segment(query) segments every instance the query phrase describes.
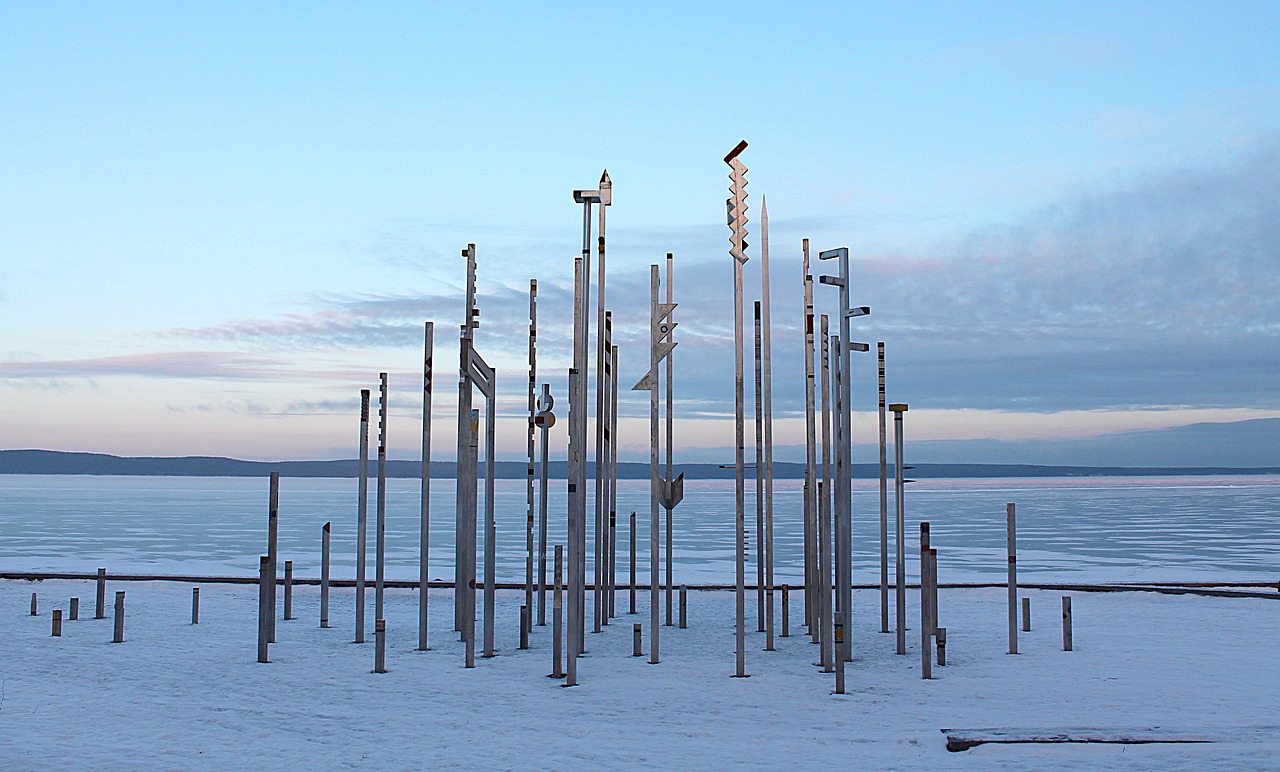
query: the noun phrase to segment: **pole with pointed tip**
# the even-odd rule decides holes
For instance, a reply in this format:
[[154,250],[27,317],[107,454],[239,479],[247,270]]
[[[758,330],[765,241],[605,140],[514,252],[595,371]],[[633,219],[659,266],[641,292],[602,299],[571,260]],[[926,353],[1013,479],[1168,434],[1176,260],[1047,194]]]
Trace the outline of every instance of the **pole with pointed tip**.
[[537,280],[531,278],[529,288],[529,338],[528,349],[529,371],[527,399],[528,423],[527,427],[526,524],[526,551],[525,606],[529,614],[533,612],[534,576],[535,486],[535,442],[536,406],[535,386],[537,377],[536,358],[537,296]]

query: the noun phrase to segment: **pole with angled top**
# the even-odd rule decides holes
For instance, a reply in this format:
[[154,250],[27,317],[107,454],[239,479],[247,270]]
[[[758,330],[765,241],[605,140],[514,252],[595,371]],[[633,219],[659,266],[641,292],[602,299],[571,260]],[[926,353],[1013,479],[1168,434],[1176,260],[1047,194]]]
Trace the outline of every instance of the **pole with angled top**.
[[762,196],[760,223],[761,227],[761,261],[762,287],[761,306],[762,346],[764,478],[765,536],[763,553],[766,567],[766,651],[774,650],[774,541],[773,518],[773,437],[771,354],[771,326],[770,303],[771,289],[769,267],[768,215],[766,201]]
[[735,514],[737,558],[736,573],[736,677],[746,677],[745,660],[745,473],[743,331],[743,266],[748,259],[746,252],[747,219],[745,166],[738,157],[748,145],[744,139],[723,159],[730,167],[731,195],[727,203],[727,218],[731,233],[730,255],[734,258],[735,411]]
[[903,414],[908,410],[908,405],[904,403],[888,404],[888,408],[894,415],[895,489],[895,610],[896,634],[896,654],[906,655],[906,578],[905,555],[905,517],[904,494],[905,489],[903,439]]
[[472,379],[470,373],[474,331],[479,325],[479,311],[476,307],[476,252],[474,244],[469,244],[461,253],[466,262],[465,308],[463,322],[460,328],[458,400],[457,459],[455,509],[455,571],[454,594],[455,628],[465,640],[467,633],[466,616],[469,610],[473,615],[474,546],[476,493],[476,470],[471,464]]
[[597,194],[598,235],[597,240],[597,308],[596,399],[595,498],[595,550],[593,595],[594,631],[600,633],[602,624],[606,623],[604,610],[605,584],[603,580],[606,567],[607,537],[607,436],[607,378],[606,367],[609,351],[605,333],[606,244],[606,210],[611,204],[611,181],[606,169],[600,179]]
[[423,405],[421,456],[419,569],[418,650],[428,650],[429,570],[430,529],[431,424],[432,410],[434,322],[426,322],[424,330]]
[[361,399],[358,482],[356,570],[355,585],[355,643],[364,643],[365,615],[365,591],[367,544],[368,449],[368,434],[370,399],[370,389],[362,389],[360,393]]

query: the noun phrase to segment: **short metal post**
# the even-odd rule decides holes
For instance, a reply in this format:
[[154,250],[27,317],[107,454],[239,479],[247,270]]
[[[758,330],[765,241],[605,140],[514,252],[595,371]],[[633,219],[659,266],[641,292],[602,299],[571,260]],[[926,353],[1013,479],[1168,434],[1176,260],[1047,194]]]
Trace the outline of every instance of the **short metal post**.
[[72,597],[70,600],[70,606],[69,621],[77,621],[79,617],[79,597]]
[[269,640],[268,620],[270,616],[269,595],[269,581],[270,567],[269,556],[260,556],[259,583],[259,598],[257,644],[258,653],[257,662],[266,663],[270,661],[268,652]]
[[785,638],[789,636],[789,584],[783,584],[781,588],[781,604],[782,622],[781,637]]
[[1008,654],[1018,654],[1018,645],[1016,557],[1016,511],[1014,503],[1007,503],[1007,591],[1008,597],[1007,606]]
[[632,511],[630,517],[630,571],[629,594],[629,614],[636,614],[636,589],[637,581],[636,558],[636,512]]
[[633,623],[633,657],[639,657],[643,656],[642,647],[642,623]]
[[105,619],[106,568],[97,568],[96,591],[96,604],[95,619]]
[[191,625],[195,625],[199,624],[200,587],[195,587],[192,591]]
[[375,619],[375,662],[374,673],[384,673],[388,672],[386,668],[386,623],[385,619]]
[[835,671],[835,694],[845,694],[845,661],[846,641],[844,620],[846,614],[842,611],[836,611],[834,615]]
[[36,592],[32,592],[31,596],[30,613],[31,616],[38,616],[38,596]]
[[[331,522],[326,522],[322,529],[322,543],[320,597],[320,628],[329,628],[330,555],[331,537]],[[426,592],[425,586],[422,591]]]
[[687,585],[681,585],[679,595],[679,629],[687,629]]
[[938,613],[939,609],[938,598],[938,574],[937,549],[931,547],[929,555],[930,597],[931,629],[936,630],[938,627]]
[[563,629],[563,545],[556,544],[554,548],[554,579],[553,602],[553,671],[549,676],[553,678],[563,678],[565,674],[562,667]]
[[274,643],[276,639],[275,613],[277,608],[276,602],[277,596],[277,583],[279,568],[278,557],[278,520],[279,472],[271,472],[269,480],[268,554],[270,563],[268,603],[270,612],[267,619],[269,637],[269,641]]
[[519,622],[520,626],[520,638],[519,649],[524,650],[529,648],[529,607],[523,604],[520,608]]
[[1031,624],[1031,601],[1030,597],[1023,596],[1021,600],[1022,614],[1022,630],[1029,633],[1032,629]]
[[294,618],[292,612],[292,605],[293,563],[291,560],[285,560],[284,588],[284,620],[291,620]]
[[923,521],[920,525],[921,555],[920,565],[921,659],[921,669],[922,679],[930,679],[932,662],[932,632],[931,628],[932,614],[930,607],[929,574],[929,523]]
[[1062,596],[1062,627],[1063,651],[1073,651],[1072,624],[1071,596]]
[[935,630],[935,638],[937,650],[937,664],[940,666],[946,666],[946,639],[947,629],[944,627],[940,627]]
[[115,595],[113,644],[123,642],[124,638],[125,591],[117,591]]
[[55,609],[52,613],[52,629],[51,633],[52,637],[60,637],[62,630],[62,609]]

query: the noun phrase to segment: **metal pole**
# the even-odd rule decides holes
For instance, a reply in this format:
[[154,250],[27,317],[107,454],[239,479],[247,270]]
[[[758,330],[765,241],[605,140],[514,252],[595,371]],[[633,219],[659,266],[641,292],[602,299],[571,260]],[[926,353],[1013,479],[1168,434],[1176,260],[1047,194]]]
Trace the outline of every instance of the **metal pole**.
[[469,585],[473,577],[470,569],[474,561],[474,518],[476,490],[476,471],[471,462],[472,381],[470,367],[474,330],[479,325],[478,310],[475,306],[476,284],[476,264],[475,245],[469,243],[461,253],[466,262],[466,296],[463,323],[460,328],[458,399],[456,454],[457,458],[455,506],[455,572],[454,595],[455,628],[466,640],[466,617],[473,588]]
[[[665,452],[666,456],[665,481],[673,481],[673,403],[674,351],[668,351],[666,358],[665,403]],[[666,511],[665,536],[665,626],[673,625],[673,515],[674,505],[664,496],[664,507]],[[665,299],[668,305],[674,307],[674,256],[669,251],[666,256],[666,276]],[[672,339],[669,333],[668,340]]]
[[497,538],[495,504],[496,448],[496,390],[491,379],[490,389],[486,394],[486,428],[485,521],[486,525],[485,546],[485,580],[484,597],[485,619],[484,625],[485,647],[484,657],[489,658],[495,656],[496,573],[496,542]]
[[921,669],[922,679],[931,679],[932,654],[931,648],[932,632],[931,626],[932,616],[929,599],[929,573],[928,569],[929,557],[929,522],[920,522],[920,603],[921,619],[920,623],[921,635]]
[[755,457],[754,462],[755,480],[754,493],[756,516],[755,544],[756,548],[756,570],[757,632],[765,632],[765,572],[764,493],[763,414],[762,375],[761,307],[759,300],[753,303],[754,341],[754,403]]
[[906,655],[906,577],[905,554],[904,456],[903,445],[903,415],[908,409],[907,404],[897,403],[887,406],[894,415],[895,489],[895,596],[896,654]]
[[260,559],[258,590],[259,590],[258,626],[257,635],[257,660],[260,664],[269,662],[269,621],[271,613],[269,604],[270,588],[269,580],[270,576],[270,557],[264,554]]
[[818,586],[817,487],[816,466],[817,462],[816,439],[814,338],[814,316],[812,286],[812,277],[809,273],[809,241],[805,238],[802,242],[802,264],[804,295],[804,369],[806,448],[803,515],[804,519],[804,554],[805,624],[809,629],[812,643],[819,643],[819,627],[816,615],[818,603]]
[[630,554],[629,567],[630,578],[629,585],[629,614],[636,614],[637,576],[636,551],[637,543],[637,529],[636,512],[632,511],[629,521],[629,538]]
[[1030,597],[1025,596],[1021,598],[1022,622],[1022,631],[1027,632],[1031,632],[1031,601]]
[[650,421],[650,540],[650,664],[659,664],[659,609],[660,595],[659,572],[660,534],[659,517],[659,423],[658,368],[662,338],[658,329],[662,316],[659,307],[659,292],[660,282],[659,267],[651,264],[650,281],[651,315],[650,328],[650,366],[649,371]]
[[600,352],[603,356],[600,366],[604,376],[598,385],[597,404],[601,409],[597,414],[597,426],[602,427],[599,432],[600,445],[597,449],[597,455],[601,460],[601,467],[597,472],[598,486],[595,494],[599,501],[601,532],[597,541],[599,551],[595,598],[601,608],[596,617],[600,626],[608,626],[611,615],[612,536],[610,503],[615,485],[611,465],[613,441],[611,418],[613,372],[611,365],[612,312],[605,311],[602,324],[598,331],[601,342]]
[[[466,532],[469,536],[469,546],[465,557],[469,556],[468,564],[464,568],[466,591],[463,595],[464,613],[462,635],[465,644],[464,657],[464,667],[469,668],[475,667],[475,584],[474,555],[475,523],[475,489],[473,476],[470,488],[471,499],[467,505],[469,509],[469,521],[466,525]],[[477,461],[479,438],[479,411],[472,408],[467,430],[468,444],[466,455],[468,468],[473,475],[478,465]]]
[[774,592],[773,466],[773,431],[771,355],[771,321],[770,306],[771,286],[769,268],[768,212],[765,200],[762,196],[761,215],[761,263],[762,285],[761,308],[762,341],[764,479],[765,537],[763,552],[766,568],[766,651],[774,651]]
[[95,619],[101,619],[105,618],[106,568],[98,568],[96,579],[96,604]]
[[616,571],[617,557],[616,550],[617,476],[617,467],[618,445],[616,441],[618,420],[618,346],[610,344],[610,367],[611,371],[610,392],[610,451],[609,472],[610,486],[609,491],[610,545],[610,564],[609,579],[610,593],[609,606],[610,616],[616,616]]
[[526,504],[527,508],[526,535],[525,608],[531,613],[534,606],[534,564],[535,498],[535,439],[536,399],[535,391],[537,375],[536,358],[537,298],[537,280],[531,278],[529,292],[529,338],[528,347],[529,373],[527,397],[528,422],[526,439],[527,444]]
[[[845,490],[849,480],[849,472],[844,455],[846,427],[843,420],[845,405],[843,398],[843,365],[848,356],[840,336],[832,336],[830,340],[832,363],[832,396],[834,481],[831,490],[833,496],[832,519],[834,574],[834,608],[836,615],[843,615],[846,625],[852,621],[846,589],[849,578],[849,520],[847,516]],[[838,661],[844,661],[843,646],[837,643]]]
[[633,623],[633,657],[638,657],[643,656],[642,647],[642,623]]
[[125,591],[117,591],[115,594],[114,619],[113,643],[120,643],[124,641],[125,605]]
[[887,478],[886,395],[884,342],[877,342],[878,381],[878,422],[879,458],[880,553],[881,633],[890,633],[889,624],[888,537]]
[[1072,618],[1071,596],[1062,596],[1062,627],[1063,651],[1073,651]]
[[79,598],[77,597],[70,598],[69,621],[77,621],[79,618]]
[[284,620],[288,621],[293,619],[292,606],[293,562],[286,559],[284,573]]
[[790,589],[788,584],[783,584],[781,588],[781,602],[782,624],[781,637],[785,638],[790,636],[789,631],[789,593]]
[[519,649],[526,651],[529,647],[530,619],[530,608],[526,605],[521,605],[519,615],[519,623],[520,627],[519,634]]
[[355,591],[355,643],[364,643],[365,615],[365,590],[367,547],[368,446],[368,437],[370,390],[363,388],[360,392],[361,400],[358,481],[358,509]]
[[424,333],[424,351],[420,500],[419,588],[418,621],[418,650],[428,650],[429,573],[430,521],[431,433],[433,374],[434,322],[425,322]]
[[538,546],[539,558],[538,581],[538,624],[543,627],[546,623],[545,613],[546,605],[547,571],[548,496],[549,474],[549,429],[554,423],[554,416],[551,412],[554,402],[550,393],[549,384],[543,384],[539,401],[540,433],[540,460]]
[[386,666],[386,623],[385,619],[379,618],[375,620],[375,664],[373,672],[380,674],[388,672]]
[[52,611],[51,620],[51,637],[61,637],[62,631],[62,609],[56,609]]
[[32,592],[31,599],[30,616],[38,616],[38,596],[36,592]]
[[679,596],[679,629],[686,629],[687,625],[687,585],[681,585]]
[[597,292],[596,408],[595,487],[595,534],[593,602],[594,632],[600,632],[605,619],[604,596],[605,553],[607,548],[606,497],[607,483],[606,479],[607,439],[606,365],[608,352],[605,330],[606,253],[605,248],[606,209],[611,203],[611,182],[606,169],[600,179],[598,191]]
[[730,254],[734,259],[735,411],[735,515],[736,537],[736,666],[735,677],[746,677],[745,658],[745,473],[743,331],[743,265],[748,259],[746,253],[747,219],[745,165],[737,158],[748,145],[742,140],[724,159],[731,168],[731,197],[728,201],[728,223],[731,230],[731,243]]
[[819,625],[820,660],[824,672],[833,672],[833,622],[832,571],[831,442],[831,345],[828,316],[823,313],[820,317],[820,345],[821,447],[821,479],[818,483],[818,535],[819,549],[818,582],[819,600],[817,621]]
[[845,657],[844,653],[846,648],[845,613],[837,610],[834,617],[835,665],[835,694],[845,694]]
[[331,522],[326,522],[322,529],[321,591],[320,628],[329,628],[330,557],[331,537]]
[[582,555],[585,537],[585,399],[584,392],[586,321],[585,316],[586,294],[590,288],[584,286],[586,271],[585,262],[589,260],[590,206],[588,202],[584,208],[584,232],[583,257],[575,260],[574,341],[573,365],[569,374],[569,419],[567,539],[568,543],[568,592],[566,614],[566,686],[577,686],[577,658],[581,647],[580,634],[585,619],[583,613],[584,596]]
[[279,473],[271,472],[269,480],[269,518],[268,541],[268,554],[270,562],[269,593],[269,639],[273,644],[276,640],[275,612],[276,608],[276,581],[278,574],[278,509],[279,487]]
[[380,385],[377,486],[376,511],[375,622],[384,620],[385,550],[386,484],[386,459],[388,392],[388,377],[386,372],[379,374]]
[[556,544],[554,548],[554,583],[553,606],[553,671],[550,677],[561,678],[565,676],[562,666],[563,628],[563,592],[564,588],[563,577],[563,545]]
[[1016,512],[1014,503],[1007,503],[1007,582],[1008,604],[1007,612],[1008,630],[1008,654],[1018,654],[1017,623],[1017,588],[1016,565]]

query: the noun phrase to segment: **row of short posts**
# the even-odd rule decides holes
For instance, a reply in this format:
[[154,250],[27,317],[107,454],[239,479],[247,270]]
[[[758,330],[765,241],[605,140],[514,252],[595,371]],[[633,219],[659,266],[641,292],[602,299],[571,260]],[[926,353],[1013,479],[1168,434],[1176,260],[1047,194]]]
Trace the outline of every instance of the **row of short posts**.
[[[115,597],[113,643],[123,642],[125,591],[117,591]],[[98,568],[96,578],[97,609],[95,619],[105,618],[104,608],[106,577],[106,568]],[[59,608],[51,612],[51,637],[61,637],[64,618],[63,610]],[[79,597],[70,597],[69,602],[69,611],[66,621],[79,621]],[[31,592],[30,616],[38,616],[38,592]]]
[[[1007,553],[1008,575],[1007,582],[1008,604],[1007,614],[1008,636],[1008,654],[1015,654],[1019,653],[1018,642],[1018,592],[1016,564],[1016,503],[1008,503],[1006,508],[1007,524]],[[1062,650],[1073,651],[1071,597],[1065,595],[1061,597],[1062,609]],[[1030,632],[1032,628],[1031,615],[1031,597],[1021,597],[1021,626],[1023,632]]]

